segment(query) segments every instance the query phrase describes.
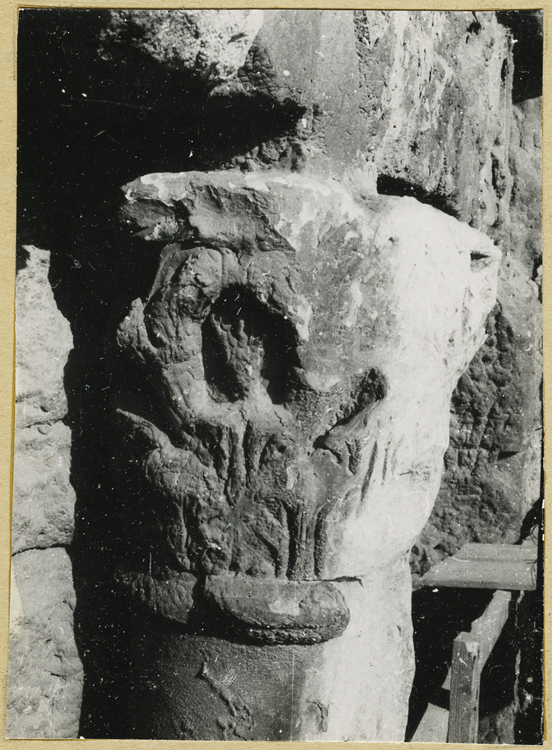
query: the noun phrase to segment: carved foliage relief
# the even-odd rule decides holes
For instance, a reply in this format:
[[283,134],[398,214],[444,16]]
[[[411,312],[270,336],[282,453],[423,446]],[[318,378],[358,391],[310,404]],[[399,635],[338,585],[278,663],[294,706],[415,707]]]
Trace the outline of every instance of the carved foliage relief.
[[359,187],[346,188],[330,180],[279,173],[247,176],[230,172],[149,175],[126,186],[121,220],[129,242],[148,243],[159,262],[147,297],[135,299],[117,329],[115,345],[119,376],[114,398],[118,435],[114,452],[127,545],[119,576],[126,593],[139,606],[192,625],[215,611],[225,625],[258,642],[315,642],[339,635],[348,623],[347,605],[331,580],[363,576],[406,552],[429,515],[439,485],[443,455],[448,439],[448,409],[453,386],[482,341],[484,321],[494,302],[499,251],[482,234],[410,198],[367,197]]

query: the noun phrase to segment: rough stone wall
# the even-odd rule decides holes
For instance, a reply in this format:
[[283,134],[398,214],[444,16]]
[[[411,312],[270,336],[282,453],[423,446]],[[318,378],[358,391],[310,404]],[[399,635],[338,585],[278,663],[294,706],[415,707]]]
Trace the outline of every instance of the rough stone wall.
[[[488,338],[461,379],[452,399],[450,445],[445,457],[445,473],[433,513],[413,549],[411,560],[415,586],[419,575],[469,541],[502,543],[515,542],[531,533],[537,534],[542,502],[542,316],[541,293],[542,274],[541,195],[542,135],[540,92],[542,35],[539,13],[497,13],[498,20],[509,29],[516,40],[514,51],[502,65],[503,79],[511,88],[496,122],[503,130],[492,145],[488,167],[480,173],[491,177],[481,180],[483,211],[463,214],[468,223],[483,227],[502,249],[504,256],[500,274],[497,307],[488,320]],[[480,742],[537,742],[542,735],[542,598],[538,593],[525,593],[517,618],[509,622],[496,654],[483,674],[480,731]],[[439,686],[439,670],[431,661],[442,647],[446,656],[441,665],[451,662],[447,645],[455,633],[470,626],[468,620],[462,622],[461,608],[477,617],[480,605],[475,598],[461,602],[457,616],[433,619],[434,608],[445,610],[448,600],[444,593],[439,595],[441,602],[428,603],[425,591],[414,593],[415,639],[420,656],[421,681]],[[441,647],[435,643],[435,629],[444,633]],[[415,714],[417,687],[416,681],[410,710]],[[425,650],[431,643],[432,656],[426,664]]]
[[[487,232],[504,251],[497,308],[488,323],[488,339],[459,384],[452,401],[450,446],[445,458],[445,475],[432,517],[414,548],[412,560],[414,574],[424,573],[431,565],[458,550],[467,541],[500,542],[517,540],[524,516],[539,498],[542,427],[540,408],[542,314],[540,301],[541,225],[540,171],[541,157],[540,98],[524,99],[519,82],[528,48],[539,43],[538,32],[521,34],[519,19],[514,30],[525,47],[515,69],[510,38],[494,13],[422,13],[358,12],[356,18],[364,112],[373,126],[367,154],[376,166],[378,191],[416,196]],[[488,85],[474,86],[476,80]]]
[[16,391],[12,536],[12,566],[7,730],[10,737],[51,738],[77,737],[82,693],[82,668],[75,642],[73,613],[76,601],[69,553],[74,529],[75,494],[70,481],[71,430],[66,423],[67,400],[64,388],[64,369],[73,343],[69,324],[57,308],[49,280],[50,252],[26,245],[22,250],[16,288]]
[[[493,157],[495,203],[501,207],[493,222],[484,228],[503,250],[504,256],[499,279],[498,305],[488,322],[487,341],[460,382],[453,397],[451,419],[451,443],[445,459],[445,477],[432,517],[414,550],[413,563],[415,572],[423,572],[434,563],[457,550],[467,541],[494,542],[513,542],[519,538],[522,521],[531,508],[540,501],[541,479],[542,418],[540,393],[542,376],[541,231],[541,99],[537,97],[508,107],[506,143],[500,165]],[[472,214],[466,220],[477,225],[479,219]]]
[[508,188],[506,160],[511,103],[512,68],[508,38],[493,13],[358,11],[355,16],[361,76],[361,107],[371,127],[366,144],[367,158],[375,164],[379,192],[412,194],[485,231],[494,224],[500,213],[503,195]]
[[[128,631],[112,587],[113,551],[121,541],[111,519],[116,493],[106,443],[111,375],[104,357],[106,332],[128,300],[117,299],[120,274],[134,293],[145,284],[132,250],[113,255],[113,234],[104,218],[114,211],[119,186],[147,172],[220,169],[301,171],[310,163],[326,174],[341,177],[346,159],[362,174],[368,191],[416,197],[487,233],[503,250],[498,305],[488,324],[489,337],[453,395],[450,447],[445,458],[445,474],[434,512],[414,548],[412,566],[416,576],[467,541],[515,541],[525,513],[539,497],[540,445],[540,101],[520,93],[520,47],[537,46],[534,33],[521,34],[514,15],[489,13],[362,11],[319,16],[313,11],[264,12],[242,12],[239,35],[227,20],[212,30],[213,15],[179,12],[178,23],[141,14],[71,11],[35,11],[20,28],[34,54],[32,64],[20,70],[20,139],[19,240],[52,249],[51,279],[56,305],[72,323],[75,349],[65,382],[73,431],[71,469],[77,494],[76,533],[71,547],[74,577],[64,547],[71,543],[74,490],[67,481],[69,438],[64,406],[31,397],[29,410],[38,404],[38,423],[17,431],[23,470],[14,469],[14,569],[23,609],[13,637],[10,710],[11,736],[76,736],[81,697],[81,673],[70,625],[73,584],[78,600],[76,631],[84,661],[85,683],[82,731],[88,736],[122,737],[128,725],[117,695],[124,681]],[[58,584],[50,577],[50,598],[67,603],[55,609],[64,635],[56,646],[64,668],[55,670],[41,644],[55,619],[27,581],[31,567],[60,571]],[[38,358],[63,361],[71,345],[60,317],[45,328],[58,333]],[[40,288],[48,291],[45,251],[30,251],[42,265]],[[56,460],[46,475],[42,469],[53,440]],[[66,713],[51,724],[44,718],[54,704]],[[59,700],[59,674],[67,680],[67,700]],[[37,329],[31,322],[21,341]],[[512,48],[511,27],[520,42]],[[48,316],[57,314],[51,297]],[[356,50],[359,67],[349,65]],[[51,382],[61,383],[60,367]]]

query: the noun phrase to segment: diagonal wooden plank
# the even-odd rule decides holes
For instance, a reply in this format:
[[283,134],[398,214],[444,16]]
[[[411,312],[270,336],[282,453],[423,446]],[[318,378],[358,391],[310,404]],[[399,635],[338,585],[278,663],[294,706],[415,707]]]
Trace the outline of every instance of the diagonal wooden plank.
[[481,672],[508,618],[511,595],[509,591],[497,591],[483,615],[472,623],[471,632],[461,632],[454,641],[452,658],[449,724],[447,742],[477,743],[479,715],[479,699]]
[[447,742],[475,743],[477,740],[478,722],[479,692],[479,667],[480,653],[478,640],[465,632],[461,632],[454,641],[453,648],[449,722]]

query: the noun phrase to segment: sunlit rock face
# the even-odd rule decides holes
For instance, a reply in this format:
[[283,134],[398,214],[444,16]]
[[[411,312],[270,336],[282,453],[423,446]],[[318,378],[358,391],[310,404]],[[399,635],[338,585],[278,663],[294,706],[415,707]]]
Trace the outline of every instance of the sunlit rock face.
[[131,48],[164,67],[189,72],[202,84],[216,84],[231,78],[243,65],[251,44],[262,24],[263,10],[195,10],[191,9],[151,10],[126,10],[119,9],[110,11],[101,34],[101,54],[107,59],[123,57]]
[[[126,544],[119,567],[122,591],[142,614],[176,622],[185,638],[202,641],[197,654],[218,654],[227,663],[237,640],[248,653],[250,679],[258,684],[253,703],[270,701],[275,688],[289,673],[286,648],[295,654],[291,675],[297,684],[290,725],[282,729],[258,705],[248,728],[218,727],[216,738],[402,739],[408,681],[383,690],[398,706],[390,727],[363,695],[344,690],[350,659],[369,693],[376,690],[381,659],[370,659],[375,649],[389,653],[389,623],[409,633],[405,556],[427,519],[438,490],[448,438],[450,393],[484,338],[484,322],[495,301],[499,250],[481,233],[414,199],[374,196],[352,182],[348,187],[322,177],[273,173],[210,173],[150,174],[126,186],[121,218],[129,242],[148,247],[158,260],[148,293],[132,302],[118,326],[112,351],[118,365],[113,398],[119,429],[113,452]],[[156,721],[155,736],[212,737],[208,729],[168,730],[175,702]],[[412,671],[411,639],[403,638],[393,657],[401,671]],[[142,686],[137,704],[137,736],[148,736],[140,706],[148,691]],[[246,702],[253,699],[245,673],[232,685]],[[312,723],[307,705],[321,703],[324,720]],[[276,644],[284,654],[279,660],[260,655]],[[381,617],[378,625],[362,630],[376,607]],[[184,686],[194,676],[184,667],[177,681]]]
[[70,558],[64,548],[73,541],[75,493],[70,480],[71,432],[67,422],[68,405],[64,384],[64,372],[73,344],[70,324],[57,307],[49,277],[51,252],[29,245],[22,248],[21,263],[16,280],[16,359],[14,455],[12,521],[12,576],[10,590],[10,649],[6,728],[8,736],[14,738],[70,738],[78,736],[83,675],[73,631],[75,600]]

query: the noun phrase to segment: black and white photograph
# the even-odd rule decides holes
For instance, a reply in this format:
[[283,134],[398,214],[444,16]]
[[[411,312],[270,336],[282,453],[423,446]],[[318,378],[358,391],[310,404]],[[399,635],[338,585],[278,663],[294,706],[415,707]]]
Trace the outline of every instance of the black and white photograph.
[[154,9],[30,7],[17,10],[17,263],[15,302],[15,384],[7,737],[11,739],[406,742],[538,745],[543,743],[543,508],[542,121],[543,10]]

